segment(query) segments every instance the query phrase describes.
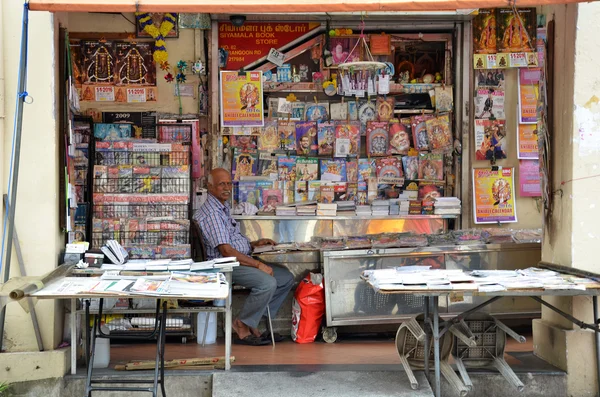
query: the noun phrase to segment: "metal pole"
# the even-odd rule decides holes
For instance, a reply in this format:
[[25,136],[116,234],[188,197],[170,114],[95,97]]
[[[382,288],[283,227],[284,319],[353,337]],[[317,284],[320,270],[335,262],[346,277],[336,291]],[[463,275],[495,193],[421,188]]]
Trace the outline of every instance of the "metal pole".
[[440,342],[439,325],[438,302],[439,297],[434,295],[433,300],[433,330],[434,352],[434,364],[435,386],[435,397],[441,397],[441,390],[440,367]]
[[[596,358],[596,371],[598,390],[598,395],[600,395],[600,333],[595,331],[595,336]],[[592,297],[593,301],[593,310],[594,322],[597,323],[598,321],[598,305],[597,296],[595,295]]]
[[425,333],[424,344],[424,366],[425,374],[428,379],[429,376],[429,344],[428,327],[430,323],[429,315],[429,311],[430,297],[425,295],[424,300],[424,329]]
[[[12,247],[18,180],[22,129],[23,107],[27,95],[25,91],[26,87],[27,62],[28,40],[28,16],[29,6],[26,2],[23,6],[23,14],[20,57],[19,75],[18,80],[18,98],[15,113],[15,131],[13,152],[12,175],[9,186],[10,199],[7,206],[7,217],[4,221],[8,223],[8,230],[5,238],[3,242],[6,246],[6,254],[3,266],[3,284],[8,281],[10,274],[11,255]],[[4,331],[6,308],[2,307],[0,311],[0,348],[2,345]]]

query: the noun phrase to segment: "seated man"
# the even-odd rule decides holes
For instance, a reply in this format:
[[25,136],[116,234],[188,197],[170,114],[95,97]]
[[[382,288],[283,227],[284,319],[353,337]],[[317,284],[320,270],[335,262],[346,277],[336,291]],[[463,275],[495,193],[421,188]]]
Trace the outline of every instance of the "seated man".
[[233,322],[233,329],[239,337],[234,342],[251,345],[262,345],[270,343],[267,333],[261,335],[257,328],[260,320],[265,313],[268,305],[271,315],[275,315],[292,287],[294,282],[293,276],[288,270],[281,267],[265,264],[249,256],[253,247],[276,243],[271,239],[262,239],[252,242],[240,233],[239,224],[231,217],[229,207],[225,202],[231,198],[232,184],[230,175],[227,170],[220,168],[211,171],[208,177],[208,188],[209,194],[205,203],[194,215],[202,230],[208,260],[221,257],[236,257],[241,265],[233,269],[233,282],[252,290],[237,318]]

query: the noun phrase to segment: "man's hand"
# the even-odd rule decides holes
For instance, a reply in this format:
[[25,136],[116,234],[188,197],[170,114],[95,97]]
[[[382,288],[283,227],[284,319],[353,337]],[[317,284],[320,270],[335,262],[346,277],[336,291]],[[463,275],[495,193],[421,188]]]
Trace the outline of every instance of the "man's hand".
[[260,239],[251,243],[252,248],[259,246],[270,245],[276,245],[276,242],[270,239],[269,239],[263,238],[265,239]]
[[266,273],[271,276],[273,276],[273,269],[269,266],[261,262],[260,261],[257,268],[262,271]]

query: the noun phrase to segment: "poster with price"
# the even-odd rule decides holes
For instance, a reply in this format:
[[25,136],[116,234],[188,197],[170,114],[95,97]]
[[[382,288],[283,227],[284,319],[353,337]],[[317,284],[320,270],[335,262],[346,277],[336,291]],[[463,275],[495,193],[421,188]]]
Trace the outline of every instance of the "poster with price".
[[519,123],[524,124],[537,124],[537,104],[539,96],[539,83],[541,75],[541,71],[538,69],[519,69]]
[[521,197],[541,197],[541,187],[539,163],[539,160],[519,160],[519,191]]
[[318,23],[257,23],[247,22],[238,28],[229,22],[222,22],[217,25],[219,30],[218,43],[219,48],[229,51],[228,59],[225,70],[238,70],[249,64],[254,62],[261,58],[268,56],[269,52],[271,48],[278,49],[287,44],[305,35],[321,25]]
[[538,142],[537,124],[518,124],[518,159],[539,159]]
[[474,215],[476,224],[517,222],[514,182],[514,168],[509,168],[493,167],[495,168],[473,169],[473,195]]
[[115,92],[114,87],[110,86],[96,86],[95,88],[94,86],[94,91],[95,95],[94,96],[96,102],[114,102],[115,100]]
[[264,126],[264,112],[262,78],[262,72],[237,72],[220,71],[220,95],[221,127],[237,127],[260,126]]
[[127,102],[130,103],[145,103],[146,101],[146,92],[145,88],[127,88]]

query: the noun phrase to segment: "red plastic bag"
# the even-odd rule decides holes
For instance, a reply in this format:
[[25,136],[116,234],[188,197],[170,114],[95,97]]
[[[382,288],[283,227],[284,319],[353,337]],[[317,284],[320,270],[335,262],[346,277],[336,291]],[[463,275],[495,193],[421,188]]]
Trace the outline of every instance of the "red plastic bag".
[[325,312],[325,296],[323,286],[323,275],[315,273],[311,273],[304,278],[295,291],[292,307],[292,328],[291,335],[293,340],[298,343],[312,343],[318,334],[321,326],[321,322]]

